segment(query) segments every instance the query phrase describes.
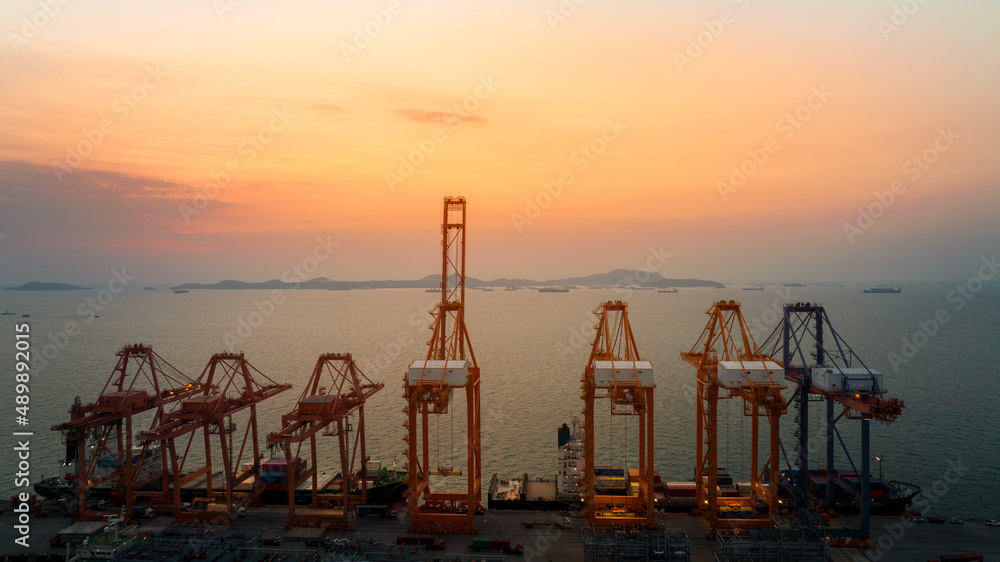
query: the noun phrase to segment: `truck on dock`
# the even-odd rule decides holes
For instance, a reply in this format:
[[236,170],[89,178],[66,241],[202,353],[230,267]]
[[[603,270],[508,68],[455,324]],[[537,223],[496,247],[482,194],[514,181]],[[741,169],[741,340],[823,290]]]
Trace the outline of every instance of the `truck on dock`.
[[444,539],[440,539],[436,543],[432,535],[405,534],[397,536],[396,543],[400,545],[420,545],[424,546],[429,550],[443,550],[445,545]]
[[491,550],[500,551],[510,555],[523,555],[524,551],[524,547],[523,543],[519,542],[512,548],[509,539],[495,539],[484,537],[474,537],[470,547],[475,553],[484,550]]
[[520,524],[525,528],[530,529],[537,527],[544,527],[548,526],[563,529],[569,529],[571,525],[571,520],[567,517],[565,517],[561,520],[533,521],[524,521]]
[[381,518],[391,518],[395,517],[395,511],[384,505],[355,505],[355,512],[356,516],[360,517],[375,516]]

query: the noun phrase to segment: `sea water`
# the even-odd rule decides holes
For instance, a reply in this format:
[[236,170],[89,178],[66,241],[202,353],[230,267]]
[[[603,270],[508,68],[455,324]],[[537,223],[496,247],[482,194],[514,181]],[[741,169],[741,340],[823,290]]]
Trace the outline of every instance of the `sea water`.
[[[466,317],[472,348],[481,371],[482,470],[485,490],[491,474],[553,478],[557,470],[556,428],[582,412],[580,381],[594,335],[594,310],[603,300],[626,300],[639,353],[655,365],[655,465],[664,481],[692,480],[695,460],[695,369],[679,358],[697,342],[708,319],[705,312],[715,300],[737,299],[758,343],[762,343],[779,321],[782,303],[789,300],[823,303],[835,329],[869,367],[883,372],[887,395],[905,401],[903,415],[891,425],[871,423],[871,470],[878,476],[880,456],[884,477],[919,484],[929,502],[928,514],[991,518],[1000,516],[1000,433],[996,429],[1000,383],[1000,287],[989,284],[966,299],[953,292],[952,284],[907,284],[901,294],[864,294],[860,286],[767,287],[765,291],[693,288],[670,294],[650,290],[576,289],[566,293],[467,290]],[[13,432],[31,430],[32,482],[58,474],[65,448],[50,427],[69,420],[68,409],[77,395],[84,404],[95,401],[116,363],[115,352],[127,344],[146,343],[175,368],[195,379],[215,352],[242,351],[251,364],[273,381],[291,383],[293,388],[258,406],[262,453],[267,458],[266,435],[281,428],[281,415],[293,409],[320,353],[350,352],[367,377],[386,386],[366,404],[366,445],[371,459],[399,467],[405,464],[403,374],[409,362],[425,357],[432,319],[428,314],[438,296],[416,288],[338,291],[195,290],[183,295],[164,290],[122,291],[93,315],[95,291],[0,292],[0,306],[18,314],[0,317],[0,372],[8,374],[1,392],[8,454],[0,455],[0,475],[14,473]],[[750,424],[738,399],[720,403],[719,460],[739,482],[749,480]],[[597,405],[597,463],[635,465],[638,419],[611,415],[606,399]],[[465,393],[456,393],[449,412],[431,420],[431,466],[465,466]],[[31,382],[29,426],[16,425],[14,406],[14,325],[29,323],[34,366]],[[851,460],[837,444],[838,469],[860,468],[860,422],[843,418],[837,426]],[[795,461],[794,409],[781,419],[782,465]],[[335,438],[320,438],[320,468],[337,470]],[[811,467],[820,468],[826,446],[816,442]],[[824,408],[817,401],[812,407],[814,429]],[[6,495],[15,490],[12,477],[0,485]],[[443,488],[458,485],[452,480],[439,478],[435,485]]]

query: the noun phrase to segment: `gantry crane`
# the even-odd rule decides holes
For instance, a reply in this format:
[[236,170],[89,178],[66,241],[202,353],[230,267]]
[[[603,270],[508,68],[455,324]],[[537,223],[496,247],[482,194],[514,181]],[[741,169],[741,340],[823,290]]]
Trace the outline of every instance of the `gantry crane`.
[[[335,529],[350,529],[351,515],[351,494],[355,478],[355,461],[360,457],[360,503],[366,503],[367,497],[364,403],[367,399],[384,387],[384,383],[374,383],[363,374],[349,353],[321,355],[297,404],[291,412],[282,416],[282,429],[268,435],[269,445],[281,445],[284,451],[287,474],[289,526],[324,526]],[[321,503],[317,466],[317,434],[323,431],[322,435],[338,437],[341,466],[341,481],[339,490],[325,496]],[[307,479],[311,479],[311,506],[334,508],[296,513],[295,490]],[[302,452],[302,445],[308,441],[311,460],[297,476],[293,469]],[[350,443],[351,420],[356,412],[357,418],[354,441]]]
[[[77,501],[76,519],[90,519],[98,516],[86,509],[87,490],[113,481],[125,505],[125,519],[134,522],[133,507],[138,495],[167,495],[169,486],[163,448],[144,441],[135,450],[134,427],[150,415],[152,425],[159,424],[167,405],[187,398],[202,391],[197,383],[179,371],[154,352],[151,347],[139,343],[125,346],[117,352],[118,362],[94,403],[85,405],[77,398],[70,412],[70,421],[51,428],[63,434],[67,448],[67,463],[76,462],[75,482]],[[158,491],[139,492],[141,488],[161,478],[162,488]]]
[[[474,513],[482,508],[481,495],[480,404],[480,371],[474,355],[465,322],[465,289],[466,201],[464,197],[446,197],[443,204],[441,282],[441,299],[432,312],[434,320],[426,358],[412,363],[403,378],[407,434],[405,438],[408,476],[407,511],[412,532],[476,533]],[[464,492],[433,492],[430,488],[430,475],[454,476],[462,474],[452,466],[439,466],[436,471],[431,471],[429,416],[448,413],[455,388],[465,388],[467,413],[466,488]]]
[[[227,520],[231,523],[235,488],[253,476],[256,482],[260,480],[260,454],[257,423],[257,404],[291,388],[290,384],[277,384],[247,362],[243,353],[220,353],[214,354],[197,380],[198,392],[182,399],[179,407],[163,415],[159,424],[138,436],[141,440],[163,444],[168,451],[172,481],[174,514],[177,519],[194,520],[202,519]],[[191,511],[182,511],[181,491],[183,487],[204,477],[205,501],[223,500],[227,508],[226,513]],[[195,438],[200,429],[204,439],[204,465],[187,473],[186,463]],[[224,483],[218,493],[215,489],[212,450],[212,435],[217,435],[222,459]],[[238,432],[231,416],[248,408],[250,412],[241,436]],[[183,450],[177,446],[187,438]],[[249,454],[249,459],[244,465],[244,454]]]
[[[629,321],[626,302],[608,301],[601,304],[593,313],[599,318],[595,328],[596,332],[588,362],[581,379],[584,403],[584,472],[581,482],[586,516],[590,526],[650,526],[654,522],[653,431],[653,368],[650,362],[640,358]],[[597,494],[595,455],[595,401],[599,398],[609,398],[611,415],[639,416],[638,455],[638,495],[623,495]],[[624,479],[629,479],[628,466],[623,466]],[[616,468],[608,467],[613,473]]]
[[[779,418],[787,412],[787,403],[783,396],[783,373],[781,367],[759,351],[742,314],[740,302],[730,300],[716,302],[705,312],[709,317],[708,324],[690,351],[681,354],[682,358],[697,369],[697,441],[695,475],[697,508],[709,520],[712,531],[722,528],[769,527],[769,517],[754,516],[729,519],[720,518],[720,509],[756,511],[759,502],[766,503],[770,515],[775,514],[778,505],[779,485],[778,476]],[[751,486],[747,493],[736,493],[720,497],[718,477],[718,400],[738,397],[743,399],[744,415],[751,417]],[[769,429],[769,454],[762,471],[759,472],[759,420],[765,416]]]
[[[799,302],[784,305],[782,321],[761,347],[776,355],[780,352],[787,379],[798,385],[792,398],[798,405],[797,477],[787,482],[799,508],[831,507],[835,489],[841,488],[855,496],[861,508],[860,529],[835,529],[831,535],[864,539],[870,537],[870,482],[869,421],[874,420],[889,424],[900,416],[904,405],[902,400],[885,398],[882,373],[867,367],[833,327],[823,306],[817,303]],[[826,459],[825,481],[826,495],[817,503],[810,498],[809,449],[809,396],[818,396],[827,403],[824,435]],[[861,468],[859,472],[835,424],[843,418],[861,420]],[[859,478],[860,491],[841,477],[835,468],[835,439],[839,440],[846,458]],[[835,405],[842,405],[842,411],[837,415]]]

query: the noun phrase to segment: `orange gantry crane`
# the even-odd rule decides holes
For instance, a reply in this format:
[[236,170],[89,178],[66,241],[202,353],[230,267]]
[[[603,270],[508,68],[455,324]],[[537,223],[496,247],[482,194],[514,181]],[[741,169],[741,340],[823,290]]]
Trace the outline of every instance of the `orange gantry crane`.
[[[213,355],[196,383],[198,392],[181,399],[179,407],[162,416],[159,424],[138,436],[144,441],[161,443],[169,453],[169,471],[172,477],[172,496],[175,518],[189,520],[209,519],[232,522],[232,517],[235,488],[253,476],[256,482],[260,480],[260,455],[257,424],[257,404],[291,388],[291,384],[278,384],[249,364],[242,353],[220,353]],[[203,511],[182,511],[181,490],[194,482],[200,489],[200,479],[204,480],[205,496],[201,499],[206,502],[224,500],[226,513]],[[204,437],[204,465],[187,473],[186,462],[199,429]],[[217,435],[222,459],[222,486],[219,492],[215,488],[212,452],[212,435]],[[241,436],[232,420],[233,415],[248,409],[249,414]],[[178,446],[186,436],[187,440],[182,452]],[[248,455],[248,460],[244,465],[244,455]]]
[[[289,526],[325,526],[332,529],[351,529],[351,494],[357,474],[361,474],[359,501],[364,504],[367,500],[365,430],[364,405],[367,399],[384,387],[384,383],[374,383],[363,374],[349,353],[321,355],[297,404],[291,412],[282,416],[282,429],[268,435],[268,444],[282,446],[285,458],[289,521]],[[341,479],[339,489],[320,497],[320,485],[317,468],[317,435],[322,431],[324,436],[337,436],[341,468]],[[296,488],[311,478],[311,506],[328,508],[296,512],[295,499]],[[300,473],[295,471],[302,447],[307,441],[309,445],[310,461]],[[357,420],[354,441],[350,443],[351,421],[356,412]],[[360,471],[356,473],[353,466],[360,457]]]
[[[690,351],[681,354],[682,358],[697,369],[697,441],[695,475],[697,508],[709,519],[712,531],[722,528],[758,528],[770,526],[769,517],[756,516],[727,519],[720,517],[720,511],[755,511],[760,501],[767,505],[770,514],[775,514],[778,504],[779,418],[787,412],[787,403],[782,394],[784,370],[759,350],[741,313],[740,303],[729,300],[716,302],[706,312],[710,321]],[[744,415],[751,417],[751,433],[750,489],[745,492],[731,490],[720,496],[718,456],[718,407],[719,399],[743,398]],[[769,427],[769,454],[762,471],[759,462],[759,420],[765,416]]]
[[[653,430],[653,368],[651,363],[640,358],[628,318],[627,303],[620,301],[606,301],[593,312],[598,318],[595,337],[588,362],[581,379],[584,403],[584,473],[581,481],[586,517],[590,526],[648,526],[654,523]],[[612,416],[638,416],[638,495],[614,495],[606,493],[611,487],[597,486],[597,471],[603,480],[629,479],[628,467],[595,467],[595,400],[608,397]]]
[[[77,398],[70,411],[70,421],[51,428],[62,433],[67,447],[67,463],[76,462],[75,489],[77,500],[76,519],[93,519],[100,514],[87,511],[86,500],[88,489],[110,485],[124,503],[126,521],[134,522],[133,507],[138,497],[167,495],[169,486],[163,449],[148,442],[137,443],[134,433],[137,423],[144,423],[149,416],[153,425],[159,423],[167,406],[202,391],[197,382],[190,379],[156,354],[151,347],[139,343],[125,346],[117,352],[118,362],[94,403],[85,405]],[[160,478],[163,487],[157,491],[139,491]]]
[[[445,197],[443,206],[442,239],[441,299],[432,312],[434,320],[426,358],[412,362],[404,376],[403,384],[406,403],[406,451],[408,476],[407,509],[411,532],[476,533],[474,513],[481,508],[480,391],[480,371],[474,355],[465,322],[465,291],[466,201],[464,197]],[[461,476],[454,466],[438,466],[436,471],[431,471],[429,416],[448,414],[454,389],[465,388],[467,410],[466,487],[464,492],[433,492],[430,487],[430,476]]]

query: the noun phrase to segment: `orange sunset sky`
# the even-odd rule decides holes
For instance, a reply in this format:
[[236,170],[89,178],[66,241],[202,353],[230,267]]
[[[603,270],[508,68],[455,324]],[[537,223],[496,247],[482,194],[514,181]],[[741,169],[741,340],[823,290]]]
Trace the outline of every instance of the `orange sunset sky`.
[[731,282],[952,280],[976,274],[980,258],[997,253],[1000,207],[1000,3],[880,0],[806,1],[388,1],[362,2],[195,0],[155,2],[5,1],[0,5],[0,287],[34,280],[89,284],[105,282],[111,269],[125,267],[144,284],[272,279],[313,252],[320,236],[340,245],[314,275],[346,280],[419,278],[437,271],[441,198],[461,194],[469,199],[469,274],[485,280],[498,277],[557,278],[643,266],[653,247],[672,254],[660,274]]

